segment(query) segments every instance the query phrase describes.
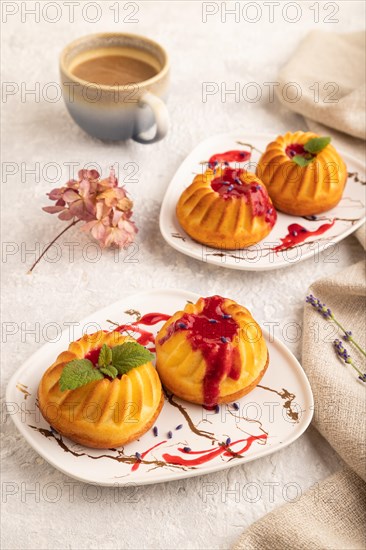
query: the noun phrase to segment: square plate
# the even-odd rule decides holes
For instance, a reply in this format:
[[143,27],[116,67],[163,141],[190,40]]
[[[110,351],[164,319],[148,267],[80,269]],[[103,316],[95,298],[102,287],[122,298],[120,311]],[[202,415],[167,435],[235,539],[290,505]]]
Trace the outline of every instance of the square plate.
[[[176,217],[176,205],[184,189],[190,185],[195,175],[204,171],[206,167],[202,162],[207,161],[214,154],[234,150],[249,150],[249,148],[237,143],[249,143],[263,152],[268,144],[276,137],[272,135],[229,133],[215,136],[200,143],[182,163],[174,176],[165,194],[160,213],[160,230],[167,243],[180,252],[199,260],[227,268],[256,271],[282,268],[314,256],[327,249],[329,260],[337,252],[336,243],[348,236],[365,222],[365,173],[362,163],[345,153],[341,153],[347,165],[349,175],[341,201],[335,208],[323,214],[306,218],[286,215],[278,211],[277,221],[270,234],[262,241],[253,246],[238,250],[214,249],[195,241],[183,231]],[[297,244],[283,245],[282,241],[289,233],[290,224],[299,224],[309,232],[305,240]],[[261,153],[253,149],[251,160],[245,163],[232,163],[237,167],[243,167],[254,173]],[[280,245],[283,250],[276,250]],[[317,235],[317,231],[322,233]]]
[[[158,312],[171,315],[185,307],[187,301],[195,302],[200,296],[190,292],[174,290],[157,290],[139,293],[124,299],[93,314],[73,328],[73,334],[65,330],[57,342],[46,344],[24,363],[12,377],[7,387],[6,402],[7,409],[18,429],[32,447],[47,461],[62,472],[81,481],[108,486],[132,484],[138,485],[162,482],[200,475],[235,466],[272,453],[288,445],[301,436],[310,423],[313,413],[313,397],[309,383],[300,364],[284,344],[263,331],[269,351],[270,363],[261,383],[250,393],[233,405],[221,405],[217,411],[211,411],[171,396],[166,396],[163,408],[154,425],[159,429],[156,437],[151,429],[139,439],[121,448],[105,450],[93,450],[74,443],[51,429],[40,413],[37,404],[37,389],[42,375],[60,352],[66,349],[71,341],[100,329],[113,330],[112,321],[118,323],[133,323],[139,314]],[[152,327],[142,327],[155,335],[162,326],[161,322]],[[136,459],[135,452],[142,454],[142,463]],[[192,452],[185,452],[183,447],[189,447]],[[169,430],[173,435],[172,439],[167,438]],[[134,327],[128,332],[133,335]],[[232,442],[227,445],[228,437]]]

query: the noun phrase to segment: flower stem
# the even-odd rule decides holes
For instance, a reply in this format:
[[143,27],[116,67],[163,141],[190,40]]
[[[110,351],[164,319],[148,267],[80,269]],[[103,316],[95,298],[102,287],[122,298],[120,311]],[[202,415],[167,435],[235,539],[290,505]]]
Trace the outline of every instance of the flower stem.
[[366,352],[356,343],[352,337],[351,336],[350,340],[361,353],[365,356],[366,356]]
[[349,361],[348,364],[349,364],[356,370],[360,377],[363,377],[363,374],[357,367],[353,362],[354,361]]
[[39,263],[42,258],[55,242],[69,229],[81,221],[80,219],[74,219],[71,223],[56,236],[47,246],[43,251],[36,261],[35,261],[31,267],[28,272],[28,274],[31,274],[34,269],[38,263]]
[[[366,356],[366,353],[364,349],[359,346],[351,336],[349,337],[349,341],[353,343],[356,348],[365,356]],[[332,319],[339,328],[343,331],[346,336],[347,334],[347,332],[343,326],[337,321],[333,315],[331,317]]]

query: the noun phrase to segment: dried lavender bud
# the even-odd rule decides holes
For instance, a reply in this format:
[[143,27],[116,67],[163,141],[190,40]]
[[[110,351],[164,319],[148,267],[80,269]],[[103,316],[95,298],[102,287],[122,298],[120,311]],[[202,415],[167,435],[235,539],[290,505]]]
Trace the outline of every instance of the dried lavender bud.
[[349,364],[352,360],[350,355],[349,355],[347,350],[345,349],[341,340],[337,339],[333,342],[337,355],[347,363]]
[[333,318],[332,311],[328,308],[327,308],[326,304],[322,304],[318,298],[316,298],[311,294],[306,297],[306,302],[308,303],[318,311],[325,319],[329,319]]

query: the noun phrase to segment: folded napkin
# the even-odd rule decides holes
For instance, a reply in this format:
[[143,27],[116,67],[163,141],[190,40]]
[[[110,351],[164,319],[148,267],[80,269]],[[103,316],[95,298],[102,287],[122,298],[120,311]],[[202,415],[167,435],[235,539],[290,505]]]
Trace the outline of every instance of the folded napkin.
[[[316,406],[313,424],[355,472],[366,482],[366,385],[357,381],[357,375],[351,367],[344,364],[336,355],[332,342],[335,338],[341,339],[341,331],[330,338],[329,324],[312,306],[306,305],[304,312],[304,335],[302,347],[302,362],[313,391]],[[334,316],[347,330],[351,330],[356,341],[365,349],[366,339],[366,324],[365,320],[366,304],[366,283],[365,262],[362,261],[333,276],[318,281],[311,286],[309,292],[318,298],[330,308]],[[352,358],[361,367],[361,371],[365,373],[365,358],[352,343],[343,343]],[[314,326],[319,328],[315,337]]]
[[[302,363],[310,382],[314,394],[315,406],[313,424],[340,455],[348,466],[316,486],[297,501],[279,508],[251,526],[234,546],[234,550],[270,550],[283,548],[320,550],[329,549],[364,549],[366,545],[366,421],[366,385],[357,380],[357,375],[349,365],[345,365],[337,355],[329,337],[329,323],[311,305],[306,305],[304,312],[304,334],[302,350]],[[365,261],[361,261],[334,276],[317,281],[308,290],[329,307],[335,317],[347,330],[351,330],[354,337],[364,349],[366,342],[365,320],[366,296]],[[344,343],[356,364],[365,372],[364,357],[351,343]],[[319,330],[315,339],[315,325]],[[341,332],[333,337],[341,338]]]
[[322,550],[326,549],[339,550],[365,550],[365,524],[366,520],[365,503],[365,484],[356,474],[349,470],[344,470],[329,477],[322,483],[311,489],[298,501],[281,507],[253,524],[242,536],[232,550]]
[[[366,118],[365,114],[366,92],[365,80],[366,60],[365,55],[366,49],[365,32],[343,33],[337,33],[321,31],[311,31],[302,41],[287,64],[280,71],[278,80],[281,84],[276,89],[279,100],[289,109],[303,115],[309,129],[322,135],[330,135],[337,141],[342,140],[342,146],[350,153],[364,155],[364,144],[361,140],[366,140]],[[301,92],[301,98],[295,102],[288,101],[283,93],[283,86],[292,82],[296,83],[298,88]]]
[[[303,550],[333,550],[366,549],[366,385],[357,380],[357,374],[337,356],[329,336],[329,323],[311,305],[306,305],[304,312],[302,363],[314,393],[315,407],[313,424],[346,462],[344,468],[311,489],[296,502],[281,507],[250,526],[241,536],[232,550],[275,550],[280,549]],[[364,155],[364,144],[359,138],[366,138],[365,95],[365,33],[339,34],[314,31],[305,38],[289,62],[281,71],[279,80],[283,83],[296,82],[301,86],[303,93],[301,100],[296,103],[282,102],[289,108],[304,115],[308,128],[323,135],[331,135],[355,156]],[[365,350],[366,340],[366,285],[365,262],[360,262],[335,275],[315,282],[308,291],[328,306],[336,318],[352,335]],[[324,93],[320,95],[320,100],[317,104],[309,87],[315,82],[320,82],[320,91],[327,82],[338,82],[338,103],[328,104],[323,102]],[[365,357],[348,341],[345,346],[357,365],[365,372]],[[355,233],[361,244],[366,248],[365,225]],[[316,339],[314,326],[319,328]],[[334,338],[342,338],[340,331]]]

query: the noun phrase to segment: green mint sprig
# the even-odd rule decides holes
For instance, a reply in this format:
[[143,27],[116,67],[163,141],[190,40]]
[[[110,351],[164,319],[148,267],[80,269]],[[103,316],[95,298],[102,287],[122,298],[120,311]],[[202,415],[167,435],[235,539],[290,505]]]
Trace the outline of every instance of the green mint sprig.
[[61,391],[72,390],[90,383],[94,381],[103,379],[105,377],[112,379],[127,373],[132,369],[142,365],[153,359],[153,354],[144,347],[136,342],[128,342],[111,348],[104,343],[98,357],[97,365],[95,365],[88,359],[75,359],[66,364],[63,370],[59,381]]
[[307,166],[312,162],[315,157],[311,156],[313,155],[308,155],[304,156],[299,154],[300,155],[295,155],[292,159],[295,163],[302,167],[306,167]]
[[316,138],[311,138],[304,146],[305,154],[301,154],[295,155],[292,159],[295,163],[302,167],[308,166],[314,159],[317,153],[321,152],[331,141],[331,137],[320,137]]
[[312,154],[316,154],[322,151],[331,141],[331,137],[319,137],[317,138],[313,138],[308,141],[304,146],[305,151],[306,151]]
[[67,363],[62,372],[59,383],[61,391],[69,390],[73,390],[84,385],[96,380],[102,379],[103,375],[99,370],[95,368],[92,362],[87,359],[76,359]]

